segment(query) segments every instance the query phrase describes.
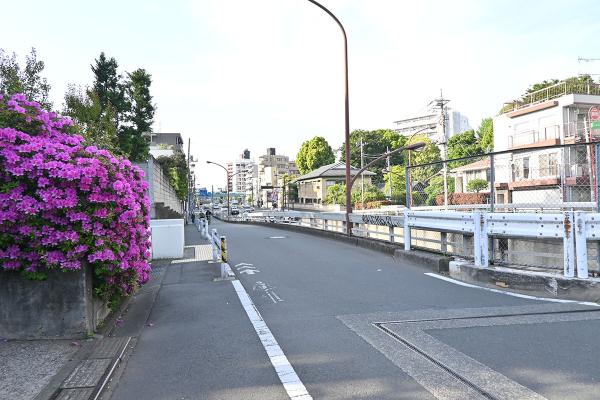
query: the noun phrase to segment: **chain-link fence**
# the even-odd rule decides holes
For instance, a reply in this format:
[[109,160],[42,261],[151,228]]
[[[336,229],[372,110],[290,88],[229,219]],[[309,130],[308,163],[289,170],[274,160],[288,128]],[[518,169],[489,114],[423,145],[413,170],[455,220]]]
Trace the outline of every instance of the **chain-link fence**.
[[[512,138],[514,150],[410,166],[406,168],[407,192],[405,203],[413,210],[425,210],[438,209],[464,211],[479,210],[489,212],[529,212],[536,213],[580,210],[599,212],[599,187],[598,176],[600,172],[598,156],[599,143],[576,143],[583,139],[573,135],[571,144],[534,147],[530,144],[519,144],[522,138]],[[491,243],[492,261],[498,265],[518,265],[523,268],[534,270],[541,268],[563,269],[563,252],[561,240],[529,240],[496,236]],[[421,230],[414,230],[412,241],[416,247],[435,250],[454,255],[471,254],[472,244],[466,236]],[[598,271],[599,265],[596,246],[588,249],[590,271]]]
[[520,148],[513,150],[409,166],[406,168],[407,192],[405,201],[408,207],[415,209],[430,207],[454,209],[476,209],[507,212],[524,211],[598,210],[598,144],[575,143],[562,145]]

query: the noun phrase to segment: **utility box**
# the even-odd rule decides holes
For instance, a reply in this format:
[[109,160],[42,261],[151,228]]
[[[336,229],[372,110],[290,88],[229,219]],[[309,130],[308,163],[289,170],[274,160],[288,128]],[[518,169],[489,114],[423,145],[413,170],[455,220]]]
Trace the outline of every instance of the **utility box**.
[[184,250],[184,219],[161,219],[159,220],[151,220],[152,259],[174,259],[183,258]]

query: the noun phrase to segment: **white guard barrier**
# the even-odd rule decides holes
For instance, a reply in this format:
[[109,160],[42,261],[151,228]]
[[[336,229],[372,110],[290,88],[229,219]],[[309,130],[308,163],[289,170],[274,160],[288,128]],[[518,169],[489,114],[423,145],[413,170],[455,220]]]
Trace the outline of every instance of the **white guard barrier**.
[[184,236],[184,219],[164,219],[162,220],[151,220],[152,250],[152,259],[171,259],[183,258],[185,241]]

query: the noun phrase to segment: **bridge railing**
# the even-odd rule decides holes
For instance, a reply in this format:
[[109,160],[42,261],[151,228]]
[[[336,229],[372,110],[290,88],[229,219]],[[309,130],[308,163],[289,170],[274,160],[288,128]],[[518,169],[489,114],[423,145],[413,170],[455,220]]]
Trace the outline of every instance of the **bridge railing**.
[[[506,213],[475,210],[470,212],[448,211],[417,211],[406,209],[401,215],[362,214],[350,214],[354,235],[403,245],[405,250],[421,249],[472,260],[477,267],[486,268],[491,264],[537,271],[553,270],[567,277],[589,278],[590,272],[596,276],[600,269],[600,214],[577,211],[569,211],[553,213]],[[342,233],[346,232],[345,214],[339,213],[319,213],[296,211],[268,211],[246,214],[245,219],[249,221],[287,224]]]

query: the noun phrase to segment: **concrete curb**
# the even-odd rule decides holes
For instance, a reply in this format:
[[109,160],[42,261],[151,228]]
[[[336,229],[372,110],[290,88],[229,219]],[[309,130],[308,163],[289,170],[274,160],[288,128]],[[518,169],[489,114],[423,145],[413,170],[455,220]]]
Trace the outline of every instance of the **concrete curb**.
[[394,260],[399,263],[403,261],[407,261],[413,264],[417,264],[438,273],[443,272],[449,272],[449,264],[452,258],[450,257],[418,250],[413,250],[407,251],[403,249],[396,249],[394,253]]
[[566,278],[562,276],[547,273],[523,271],[515,271],[499,267],[479,268],[468,262],[452,261],[449,266],[449,273],[450,277],[464,282],[471,283],[490,288],[499,289],[540,297],[546,297],[598,303],[600,299],[600,279],[591,278],[586,280],[574,278]]

